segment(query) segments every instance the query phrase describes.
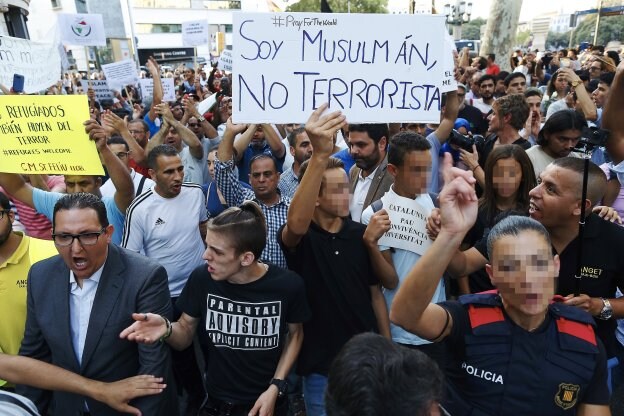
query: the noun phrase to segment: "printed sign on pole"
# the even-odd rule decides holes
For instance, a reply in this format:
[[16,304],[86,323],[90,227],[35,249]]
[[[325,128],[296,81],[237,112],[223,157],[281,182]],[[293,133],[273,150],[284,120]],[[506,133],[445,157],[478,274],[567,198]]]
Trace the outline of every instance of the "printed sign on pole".
[[133,60],[124,60],[118,62],[102,65],[102,69],[105,75],[108,85],[110,89],[120,91],[127,85],[135,85],[139,79],[136,66]]
[[188,21],[182,23],[182,36],[183,46],[187,47],[191,47],[203,45],[207,45],[209,40],[208,24],[207,20],[199,20],[195,21]]
[[232,51],[227,49],[224,49],[221,53],[221,54],[218,61],[218,68],[225,71],[232,72]]
[[88,102],[86,95],[9,95],[2,98],[3,104],[0,108],[0,171],[5,172],[28,174],[63,174],[86,175],[103,175],[104,171],[94,142],[90,140],[82,123],[90,118]]
[[66,45],[97,46],[106,46],[106,38],[105,31],[101,14],[71,14],[61,13],[57,15],[58,17],[58,26],[60,33],[60,40]]
[[111,100],[114,98],[113,94],[109,88],[106,80],[88,80],[88,87],[94,90],[96,97],[97,101],[107,100]]
[[[168,102],[176,101],[175,88],[174,82],[173,78],[161,78],[163,89],[163,101]],[[153,79],[149,78],[139,79],[139,84],[141,88],[141,91],[144,97],[153,97],[153,85],[154,87]]]

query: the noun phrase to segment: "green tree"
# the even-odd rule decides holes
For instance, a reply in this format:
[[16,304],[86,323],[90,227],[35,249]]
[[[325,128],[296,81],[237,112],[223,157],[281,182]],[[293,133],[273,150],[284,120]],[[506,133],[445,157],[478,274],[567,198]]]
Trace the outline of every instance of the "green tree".
[[462,26],[462,38],[469,40],[479,40],[481,37],[480,32],[482,24],[483,26],[486,22],[486,20],[482,18],[476,18]]
[[[387,6],[388,0],[351,0],[351,13],[387,13]],[[320,12],[320,0],[301,0],[287,7],[286,11],[291,12]],[[328,3],[333,12],[340,13],[344,13],[348,12],[348,0],[328,0]]]
[[568,46],[570,37],[570,31],[562,33],[549,32],[546,39],[546,47],[550,49],[566,48]]
[[517,33],[516,36],[515,45],[522,47],[526,47],[529,41],[531,34],[530,30],[525,30],[527,31],[522,31]]
[[[624,37],[624,15],[619,16],[605,16],[601,17],[598,31],[597,44],[606,45],[609,41],[622,40]],[[591,15],[583,20],[574,31],[574,44],[578,45],[582,42],[586,42],[593,43],[594,37],[593,33],[595,29],[597,15]]]

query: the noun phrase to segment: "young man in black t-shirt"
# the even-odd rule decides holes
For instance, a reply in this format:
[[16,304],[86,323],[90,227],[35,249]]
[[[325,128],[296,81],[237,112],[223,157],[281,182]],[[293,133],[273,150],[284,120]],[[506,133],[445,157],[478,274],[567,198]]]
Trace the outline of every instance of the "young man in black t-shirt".
[[363,242],[364,226],[349,219],[349,182],[340,160],[331,158],[334,133],[346,124],[345,117],[336,112],[321,116],[327,107],[325,103],[313,113],[306,124],[306,130],[314,148],[313,156],[300,167],[300,184],[293,198],[288,215],[287,224],[280,229],[278,239],[285,254],[288,266],[303,277],[312,312],[312,319],[304,324],[305,337],[298,363],[298,373],[304,377],[303,385],[307,416],[320,416],[325,414],[324,395],[329,367],[342,346],[355,334],[370,331],[377,331],[389,338],[389,322],[385,302],[376,276],[372,274],[368,252]]
[[208,264],[193,271],[177,302],[182,314],[178,322],[170,323],[164,318],[153,314],[134,314],[135,323],[120,334],[132,341],[149,343],[164,339],[173,349],[182,349],[190,346],[196,331],[206,362],[206,385],[208,397],[200,414],[208,416],[253,416],[270,414],[285,416],[288,410],[285,379],[299,352],[303,338],[302,323],[309,319],[310,315],[302,280],[295,273],[258,261],[266,242],[266,224],[261,209],[253,202],[247,201],[238,208],[229,208],[209,222],[206,240],[207,248],[203,257]]

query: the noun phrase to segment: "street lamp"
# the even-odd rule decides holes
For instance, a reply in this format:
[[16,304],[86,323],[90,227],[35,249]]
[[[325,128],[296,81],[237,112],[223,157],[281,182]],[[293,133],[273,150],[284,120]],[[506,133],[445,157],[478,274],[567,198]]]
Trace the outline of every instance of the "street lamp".
[[457,40],[461,39],[461,31],[462,25],[470,21],[472,10],[472,2],[469,2],[457,0],[454,6],[448,3],[444,5],[444,14],[446,17],[446,23],[453,27],[453,31],[454,39]]

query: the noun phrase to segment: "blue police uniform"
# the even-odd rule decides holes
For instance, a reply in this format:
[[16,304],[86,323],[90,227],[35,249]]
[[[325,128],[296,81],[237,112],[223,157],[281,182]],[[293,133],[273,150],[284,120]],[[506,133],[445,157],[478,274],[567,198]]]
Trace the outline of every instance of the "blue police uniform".
[[606,381],[606,360],[604,348],[595,335],[593,317],[579,309],[555,303],[549,306],[545,321],[534,331],[529,332],[518,326],[506,315],[500,297],[496,294],[474,294],[460,297],[458,302],[446,302],[439,304],[449,311],[453,319],[452,331],[445,341],[450,343],[451,365],[447,374],[448,394],[443,402],[444,406],[453,416],[518,415],[575,415],[577,406],[582,403],[608,405],[609,397]]

